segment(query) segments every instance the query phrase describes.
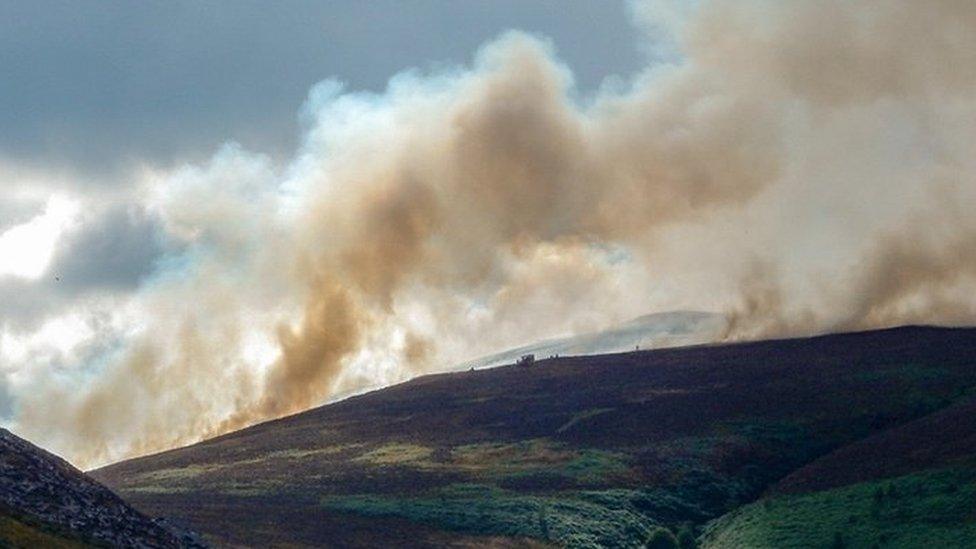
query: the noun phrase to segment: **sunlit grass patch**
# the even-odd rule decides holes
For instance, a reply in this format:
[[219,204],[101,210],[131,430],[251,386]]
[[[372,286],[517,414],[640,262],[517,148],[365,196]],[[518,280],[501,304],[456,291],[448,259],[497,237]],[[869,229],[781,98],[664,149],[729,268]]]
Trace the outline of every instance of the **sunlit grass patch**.
[[140,485],[126,486],[126,493],[157,494],[176,494],[192,492],[195,490],[186,485],[178,484],[169,485],[147,484],[138,484]]
[[302,449],[295,448],[271,452],[265,455],[243,460],[233,461],[222,463],[209,463],[193,464],[182,467],[175,467],[156,470],[138,476],[129,484],[134,486],[145,485],[157,485],[168,486],[185,482],[196,482],[211,474],[230,471],[236,468],[259,465],[276,460],[302,460],[326,456],[335,455],[361,447],[363,444],[340,444],[318,448]]
[[703,539],[705,547],[750,547],[759,548],[798,547],[827,547],[839,540],[848,547],[881,547],[902,548],[927,547],[954,548],[972,547],[976,536],[976,471],[947,469],[919,473],[808,494],[772,498],[745,506],[714,521],[707,526]]
[[197,483],[148,484],[126,487],[126,493],[157,494],[182,494],[198,492],[216,492],[230,495],[249,496],[260,496],[280,491],[285,485],[269,480],[263,480],[259,482],[227,482],[216,485]]
[[184,467],[160,469],[143,474],[138,477],[139,483],[146,482],[150,484],[158,482],[177,482],[194,479],[207,473],[227,467],[229,465],[223,464],[195,464]]
[[540,438],[510,443],[486,443],[467,445],[455,447],[450,455],[452,463],[459,466],[483,469],[533,467],[563,463],[572,460],[576,455],[573,450],[547,439]]
[[476,473],[488,478],[516,478],[536,475],[559,476],[571,478],[579,482],[590,483],[627,476],[630,471],[626,456],[620,453],[588,448],[576,448],[544,438],[508,443],[489,443],[460,446],[453,449],[450,460],[450,467]]
[[279,492],[283,485],[272,481],[265,480],[260,482],[250,483],[228,483],[219,487],[218,491],[227,495],[259,497]]
[[349,444],[340,444],[318,448],[304,449],[295,448],[277,451],[268,454],[264,459],[304,459],[312,457],[318,457],[334,455],[359,448],[364,445],[356,442]]
[[400,443],[391,443],[380,446],[355,458],[353,461],[369,463],[375,465],[388,465],[407,464],[423,462],[429,458],[433,452],[433,449],[426,447],[412,444]]

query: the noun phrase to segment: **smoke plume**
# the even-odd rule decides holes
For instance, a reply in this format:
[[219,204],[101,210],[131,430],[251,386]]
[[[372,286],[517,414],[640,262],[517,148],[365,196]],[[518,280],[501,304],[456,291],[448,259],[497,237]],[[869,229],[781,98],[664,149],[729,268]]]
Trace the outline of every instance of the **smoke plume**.
[[963,324],[976,322],[976,226],[966,206],[976,205],[976,4],[966,1],[702,1],[693,7],[635,2],[634,10],[659,56],[644,73],[583,98],[545,40],[511,32],[482,47],[470,67],[394,76],[384,94],[349,93],[330,80],[313,88],[303,112],[308,127],[300,150],[285,166],[229,144],[206,164],[169,171],[146,166],[142,174],[145,207],[160,219],[179,249],[132,298],[112,305],[112,321],[92,329],[91,339],[103,341],[78,355],[92,363],[93,381],[77,392],[51,372],[20,407],[18,426],[79,464],[88,465],[166,448],[314,406],[338,395],[439,368],[509,345],[597,328],[656,310],[697,308],[728,313],[728,339],[803,334],[914,322]]

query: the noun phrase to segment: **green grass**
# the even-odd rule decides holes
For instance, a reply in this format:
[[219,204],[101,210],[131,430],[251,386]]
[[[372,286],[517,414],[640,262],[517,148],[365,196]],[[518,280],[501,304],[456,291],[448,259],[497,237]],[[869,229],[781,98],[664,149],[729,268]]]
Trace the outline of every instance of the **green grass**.
[[412,444],[400,443],[390,443],[381,446],[364,454],[357,457],[354,461],[367,463],[381,466],[385,465],[416,464],[426,462],[433,452],[432,448]]
[[145,483],[154,485],[158,483],[169,484],[185,481],[193,480],[202,475],[228,467],[226,465],[216,464],[212,465],[208,464],[201,465],[193,464],[185,467],[160,469],[139,476],[139,481]]
[[912,474],[892,479],[865,483],[816,493],[772,498],[745,506],[710,523],[702,537],[703,547],[796,548],[813,548],[830,547],[838,535],[846,547],[920,548],[924,547],[959,548],[976,547],[976,472],[968,469],[943,469]]
[[81,549],[95,546],[62,535],[46,531],[38,526],[27,523],[10,516],[0,515],[0,547],[18,549],[31,549],[41,547],[53,549]]
[[451,451],[451,465],[460,468],[505,471],[546,466],[571,460],[574,456],[572,450],[559,443],[543,438],[538,438],[509,443],[491,442],[458,446]]
[[[785,422],[765,422],[755,418],[744,418],[739,421],[719,425],[707,435],[677,438],[646,448],[653,453],[658,477],[653,486],[648,486],[646,492],[668,495],[691,511],[684,519],[698,521],[716,517],[757,498],[764,488],[797,467],[822,454],[826,446],[801,425]],[[725,463],[731,464],[724,467],[715,467]]]
[[624,478],[631,472],[627,462],[627,456],[619,453],[593,449],[584,449],[573,459],[559,468],[557,472],[585,484],[594,484],[604,482],[616,478]]
[[337,445],[308,449],[289,449],[272,452],[267,455],[265,459],[290,459],[294,460],[312,457],[329,456],[356,449],[362,446],[361,444],[339,444]]
[[403,498],[373,495],[331,496],[322,499],[322,505],[330,509],[368,516],[393,516],[450,530],[474,534],[533,538],[571,548],[640,547],[655,525],[620,497],[614,500],[619,505],[609,505],[594,494],[576,492],[547,495],[524,495],[485,485],[454,485],[422,497]]
[[631,473],[627,455],[621,453],[589,448],[576,448],[545,438],[541,438],[509,443],[486,443],[454,447],[450,461],[445,468],[477,475],[483,480],[511,479],[541,475],[570,478],[581,484],[592,485],[628,478]]
[[[191,484],[196,487],[209,476],[218,473],[224,473],[238,468],[266,464],[271,461],[282,460],[303,460],[325,456],[331,456],[359,448],[360,444],[343,444],[319,448],[307,449],[288,449],[271,452],[265,455],[249,459],[233,461],[193,464],[182,467],[165,468],[138,475],[135,481],[130,483],[135,491],[142,487],[164,486],[178,492],[183,490],[178,490],[179,484]],[[389,452],[389,448],[383,447],[376,452]],[[370,459],[375,456],[367,455],[362,459]],[[167,493],[159,491],[155,493]]]

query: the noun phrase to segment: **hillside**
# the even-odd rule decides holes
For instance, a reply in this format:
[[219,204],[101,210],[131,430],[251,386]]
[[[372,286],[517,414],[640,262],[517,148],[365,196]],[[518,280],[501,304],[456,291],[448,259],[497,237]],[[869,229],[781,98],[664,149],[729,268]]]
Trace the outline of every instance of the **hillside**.
[[[639,547],[654,529],[708,526],[703,541],[721,547],[720,539],[761,539],[734,520],[748,505],[786,479],[849,445],[904,426],[951,406],[963,406],[976,383],[976,329],[905,328],[800,339],[682,348],[546,360],[529,367],[512,366],[429,376],[176,450],[112,465],[91,473],[147,513],[180,518],[219,543],[252,545],[429,546],[487,544],[499,546],[557,545]],[[888,470],[855,474],[842,464],[825,469],[839,478],[828,487],[890,474]],[[949,486],[967,474],[955,459],[942,482]],[[925,511],[909,509],[901,516],[905,525]],[[954,421],[972,425],[976,418],[962,412]],[[944,524],[955,537],[966,524]],[[891,475],[914,469],[910,459]],[[814,538],[814,547],[831,540]]]
[[968,398],[963,402],[841,448],[795,471],[776,484],[771,491],[772,495],[815,492],[880,479],[895,477],[926,469],[936,469],[968,464],[976,459],[976,399]]
[[976,539],[976,517],[972,513],[976,495],[976,399],[970,396],[955,404],[921,418],[845,446],[796,470],[774,485],[760,501],[737,510],[709,525],[704,545],[717,548],[735,546],[763,548],[822,546],[838,540],[849,547],[973,547]]
[[173,548],[197,546],[190,537],[178,537],[168,528],[136,511],[110,491],[64,461],[0,428],[0,547],[56,547],[71,548],[108,546],[119,547]]
[[539,358],[559,355],[572,356],[614,353],[639,349],[652,349],[692,345],[712,342],[719,338],[726,325],[725,317],[719,314],[697,311],[673,311],[645,315],[606,330],[569,337],[550,339],[481,357],[461,364],[457,369],[479,368],[513,363],[524,354],[534,354]]
[[702,540],[702,547],[721,549],[735,547],[763,549],[831,547],[872,548],[877,547],[915,549],[931,548],[950,549],[970,549],[976,544],[976,522],[973,515],[973,503],[976,499],[976,473],[971,465],[962,468],[928,469],[892,478],[873,480],[842,487],[797,495],[771,497],[742,507],[708,525]]

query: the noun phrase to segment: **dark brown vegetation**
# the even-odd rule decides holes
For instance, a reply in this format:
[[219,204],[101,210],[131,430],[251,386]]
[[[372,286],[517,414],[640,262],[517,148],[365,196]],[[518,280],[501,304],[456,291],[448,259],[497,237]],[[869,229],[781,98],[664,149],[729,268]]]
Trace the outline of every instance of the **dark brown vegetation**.
[[824,490],[878,479],[895,477],[926,469],[942,468],[960,465],[968,466],[976,463],[976,400],[967,400],[906,424],[866,438],[841,448],[795,471],[774,486],[770,493],[777,494],[800,493]]
[[[779,489],[790,490],[813,477],[828,487],[901,472],[892,466],[820,467],[808,474],[800,468],[834,452],[855,452],[845,461],[871,461],[887,450],[933,434],[924,417],[943,409],[970,443],[976,419],[968,394],[976,384],[976,329],[904,328],[811,338],[540,360],[530,368],[509,367],[429,376],[180,449],[113,465],[92,473],[145,512],[182,519],[218,543],[371,546],[395,544],[419,546],[480,543],[640,546],[659,525],[676,531],[688,523],[700,525],[756,498],[786,476]],[[862,439],[867,446],[839,450]],[[922,458],[908,457],[904,469]]]

